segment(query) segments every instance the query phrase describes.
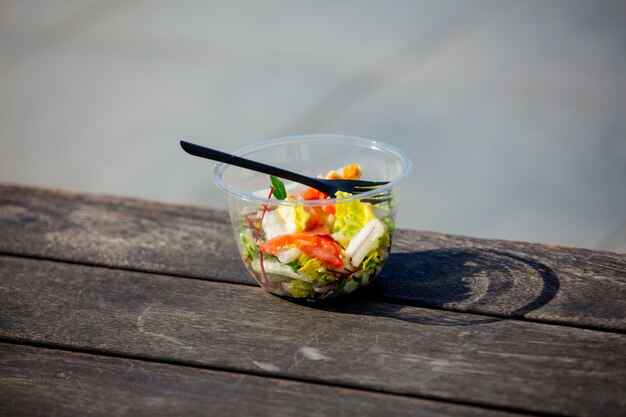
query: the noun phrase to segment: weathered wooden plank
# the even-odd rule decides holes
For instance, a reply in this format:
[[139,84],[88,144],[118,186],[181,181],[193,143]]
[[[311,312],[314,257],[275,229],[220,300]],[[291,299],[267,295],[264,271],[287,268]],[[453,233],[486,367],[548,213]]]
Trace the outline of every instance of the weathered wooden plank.
[[626,335],[614,333],[496,318],[347,298],[337,303],[299,305],[274,297],[256,287],[11,257],[0,257],[0,335],[8,338],[157,359],[182,361],[197,365],[273,375],[481,405],[493,405],[507,409],[584,416],[612,415],[626,405]]
[[[397,230],[393,252],[378,282],[373,285],[368,297],[381,297],[388,302],[409,303],[446,309],[607,329],[626,330],[626,255],[515,242],[475,239],[434,233]],[[0,252],[217,280],[253,284],[239,260],[226,211],[170,205],[134,200],[20,187],[0,186]]]
[[[176,206],[146,201],[16,186],[0,186],[0,252],[115,267],[248,283],[252,284],[253,280],[248,277],[237,252],[227,212],[205,208]],[[221,269],[209,267],[217,262],[223,263]]]
[[257,376],[162,364],[158,363],[5,344],[0,344],[0,416],[49,416],[53,415],[76,416],[194,416],[198,415],[233,416],[380,416],[384,415],[405,416],[516,416],[516,414],[427,400]]
[[477,239],[449,235],[403,230],[397,236],[394,252],[380,277],[373,286],[372,291],[379,299],[392,301],[413,302],[419,305],[439,307],[455,311],[475,312],[506,317],[524,318],[554,323],[584,326],[601,329],[626,331],[626,256],[612,253],[510,241]]

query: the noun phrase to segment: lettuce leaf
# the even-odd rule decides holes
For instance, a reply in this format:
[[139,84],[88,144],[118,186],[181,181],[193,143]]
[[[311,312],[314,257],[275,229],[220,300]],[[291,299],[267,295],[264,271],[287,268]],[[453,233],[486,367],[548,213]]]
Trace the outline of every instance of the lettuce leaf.
[[272,274],[295,279],[299,279],[300,277],[298,273],[294,272],[292,268],[288,265],[282,264],[275,258],[269,255],[264,255],[263,268],[261,270],[260,260],[257,258],[252,261],[251,266],[254,271],[260,274],[264,272],[262,271],[264,270],[266,274]]
[[306,281],[321,284],[329,283],[335,280],[333,276],[326,274],[326,268],[320,260],[314,258],[310,258],[305,255],[302,255],[299,261],[301,266],[297,271],[306,277]]
[[308,221],[311,215],[310,214],[303,206],[296,206],[294,207],[295,217],[295,222],[298,227],[300,231],[302,231],[306,230],[307,225],[307,221]]
[[244,253],[252,258],[254,258],[258,257],[258,246],[247,236],[243,233],[240,234],[240,239],[242,244],[243,250]]
[[[319,272],[323,271],[323,266],[322,262],[317,259],[313,258],[307,258],[306,260],[306,254],[300,258],[301,259],[302,265],[299,269],[300,272],[310,273],[313,272]],[[301,258],[305,259],[303,263]]]
[[313,297],[314,291],[312,284],[307,282],[296,279],[292,279],[289,283],[285,283],[284,287],[287,291],[291,292],[291,294],[294,298]]
[[373,251],[370,254],[362,263],[361,269],[366,271],[369,270],[373,270],[383,263],[383,258],[378,255],[377,251]]
[[[333,236],[342,246],[347,247],[351,239],[358,234],[361,229],[375,217],[368,203],[364,203],[357,200],[343,202],[337,202],[335,206],[335,221],[333,225]],[[337,192],[336,195],[339,198],[348,197],[352,194],[343,192]]]
[[302,205],[297,205],[295,206],[285,206],[279,207],[276,211],[280,217],[285,226],[285,230],[291,233],[303,232],[306,228],[307,223],[311,215]]
[[383,219],[383,222],[387,228],[387,229],[389,233],[393,233],[395,228],[395,224],[394,223],[389,217]]

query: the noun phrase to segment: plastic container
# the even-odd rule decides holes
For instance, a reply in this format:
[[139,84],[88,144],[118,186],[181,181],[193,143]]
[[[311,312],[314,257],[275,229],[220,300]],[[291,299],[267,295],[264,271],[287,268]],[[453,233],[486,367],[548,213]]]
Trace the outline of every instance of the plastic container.
[[[411,163],[407,156],[397,148],[374,140],[338,135],[308,135],[279,138],[263,141],[239,149],[233,154],[314,177],[325,176],[328,172],[353,164],[358,164],[362,170],[361,180],[390,181],[385,185],[362,194],[332,198],[303,200],[303,196],[309,187],[284,181],[289,199],[283,200],[270,198],[271,182],[268,175],[220,163],[214,169],[214,181],[225,193],[234,233],[243,262],[254,279],[265,290],[280,296],[313,301],[346,294],[370,283],[380,272],[388,257],[395,226],[397,203],[397,187],[411,172]],[[305,195],[311,199],[312,190]]]

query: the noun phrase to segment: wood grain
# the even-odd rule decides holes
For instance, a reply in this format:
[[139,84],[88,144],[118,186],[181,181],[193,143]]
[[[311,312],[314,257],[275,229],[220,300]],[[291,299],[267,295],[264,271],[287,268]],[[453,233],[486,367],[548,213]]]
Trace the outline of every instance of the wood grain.
[[0,416],[49,416],[53,415],[76,416],[249,416],[381,416],[385,415],[402,416],[515,416],[520,414],[515,414],[441,402],[284,380],[126,359],[4,344],[0,343]]
[[[364,297],[398,303],[406,303],[445,309],[621,331],[626,330],[626,256],[611,253],[516,242],[477,239],[426,232],[398,230],[394,237],[394,250],[380,278]],[[0,187],[0,253],[51,259],[255,285],[244,269],[238,256],[226,211],[206,208],[179,206],[136,200],[5,185]]]
[[438,307],[454,311],[464,311],[506,317],[524,318],[545,322],[621,331],[626,331],[626,256],[612,253],[508,241],[479,239],[403,230],[397,234],[394,251],[379,278],[372,287],[373,298],[394,302],[414,303],[418,305]]
[[[227,212],[205,208],[168,205],[141,200],[96,196],[85,194],[12,186],[0,186],[0,252],[114,267],[254,284],[245,270],[236,248]],[[213,267],[220,262],[221,268]]]
[[178,361],[199,366],[270,375],[478,405],[491,405],[507,409],[581,416],[607,416],[626,406],[626,335],[568,327],[508,320],[415,307],[372,302],[354,298],[318,305],[292,303],[267,294],[256,287],[11,257],[0,257],[0,336],[7,338],[161,360]]

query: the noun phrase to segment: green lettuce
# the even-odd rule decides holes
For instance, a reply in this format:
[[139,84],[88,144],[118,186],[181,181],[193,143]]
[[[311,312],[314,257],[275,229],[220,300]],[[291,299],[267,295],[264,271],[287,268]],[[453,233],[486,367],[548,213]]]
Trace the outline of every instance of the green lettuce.
[[[344,202],[338,201],[335,206],[335,221],[333,225],[333,236],[342,246],[347,247],[351,239],[371,220],[375,217],[371,209],[369,204],[356,200]],[[337,192],[336,196],[340,198],[348,197],[352,194],[343,192]]]
[[302,232],[302,231],[306,230],[306,226],[309,219],[311,215],[302,205],[297,205],[295,206],[284,206],[280,207],[276,210],[283,222],[285,223],[287,232],[290,233]]
[[285,288],[289,291],[294,298],[313,297],[314,291],[312,284],[307,282],[296,279],[292,279],[289,283],[285,284]]
[[366,271],[369,270],[373,270],[383,263],[384,259],[380,256],[379,255],[377,251],[372,251],[372,253],[364,260],[362,264],[361,269]]
[[383,223],[385,224],[387,228],[389,233],[393,233],[395,228],[395,224],[394,223],[389,217],[383,219]]
[[335,278],[324,273],[327,271],[325,267],[320,260],[314,258],[310,258],[303,254],[299,260],[301,266],[298,270],[299,273],[304,274],[307,278],[306,280],[309,282],[324,283],[328,283],[333,281]]
[[242,245],[244,254],[247,254],[249,257],[254,258],[258,257],[258,246],[247,236],[243,233],[240,234],[240,238]]

